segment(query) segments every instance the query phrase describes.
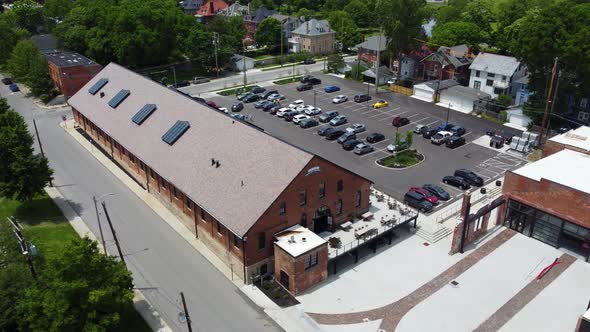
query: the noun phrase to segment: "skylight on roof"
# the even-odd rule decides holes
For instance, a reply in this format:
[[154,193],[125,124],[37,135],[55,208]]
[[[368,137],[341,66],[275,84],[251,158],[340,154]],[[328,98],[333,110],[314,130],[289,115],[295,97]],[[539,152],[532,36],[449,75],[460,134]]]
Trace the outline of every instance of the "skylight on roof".
[[123,101],[129,96],[130,92],[131,91],[127,90],[123,89],[124,90],[120,90],[109,102],[108,105],[113,108],[115,108]]
[[167,143],[167,144],[172,145],[190,128],[190,125],[188,121],[182,121],[178,120],[162,137],[162,140]]
[[131,119],[135,124],[140,125],[156,110],[157,106],[154,104],[145,104]]
[[98,92],[108,83],[108,79],[104,78],[102,78],[98,80],[88,91],[90,94],[94,95]]

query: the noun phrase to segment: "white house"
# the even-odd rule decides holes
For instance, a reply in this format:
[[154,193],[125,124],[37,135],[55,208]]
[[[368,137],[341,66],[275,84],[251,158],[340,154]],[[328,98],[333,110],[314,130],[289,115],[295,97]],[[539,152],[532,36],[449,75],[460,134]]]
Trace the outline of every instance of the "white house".
[[429,102],[434,102],[436,97],[437,93],[440,94],[444,90],[451,87],[460,84],[456,81],[451,79],[440,81],[436,80],[424,82],[413,86],[413,93],[411,97],[421,100]]
[[514,85],[517,80],[526,75],[526,66],[520,63],[516,58],[508,56],[504,56],[490,53],[480,52],[470,67],[470,76],[469,87],[482,91],[496,98],[501,94],[506,94],[515,97],[517,91]]
[[471,113],[474,109],[475,103],[481,100],[490,99],[490,95],[482,91],[460,85],[456,85],[440,91],[440,101],[436,104],[443,107],[447,107],[453,110],[464,113]]
[[254,68],[255,61],[253,58],[245,57],[241,55],[237,54],[233,54],[235,55],[231,57],[231,62],[233,65],[233,69],[240,72]]

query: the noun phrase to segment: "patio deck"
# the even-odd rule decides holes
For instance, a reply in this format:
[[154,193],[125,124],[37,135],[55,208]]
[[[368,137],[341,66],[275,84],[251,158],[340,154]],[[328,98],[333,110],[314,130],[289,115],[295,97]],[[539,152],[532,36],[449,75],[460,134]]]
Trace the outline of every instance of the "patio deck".
[[362,216],[370,214],[373,216],[366,218],[360,217],[360,218],[349,220],[352,224],[344,229],[340,229],[335,232],[324,232],[317,235],[330,242],[329,238],[338,238],[340,241],[340,246],[334,248],[330,243],[328,258],[330,260],[350,251],[355,249],[371,240],[381,236],[385,233],[416,219],[418,212],[402,203],[376,189],[372,188],[370,196],[370,205],[369,212]]

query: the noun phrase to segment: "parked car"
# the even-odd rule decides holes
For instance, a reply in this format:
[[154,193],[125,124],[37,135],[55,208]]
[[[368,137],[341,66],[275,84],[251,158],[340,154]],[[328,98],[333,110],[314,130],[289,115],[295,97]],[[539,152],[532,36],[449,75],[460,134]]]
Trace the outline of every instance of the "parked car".
[[379,133],[372,133],[367,136],[366,141],[370,143],[376,143],[381,141],[385,139],[385,137],[383,134]]
[[237,99],[241,101],[242,100],[243,100],[248,97],[252,95],[254,95],[254,93],[250,92],[245,92],[241,93],[237,95]]
[[389,86],[394,85],[396,82],[397,84],[398,79],[396,78],[392,78],[390,79],[385,83]]
[[316,119],[310,118],[309,119],[303,120],[300,123],[300,127],[305,129],[308,128],[314,127],[319,125],[319,123]]
[[305,120],[310,119],[312,118],[307,115],[303,114],[297,114],[299,115],[295,115],[292,120],[294,124],[298,124],[302,121]]
[[339,115],[330,120],[330,125],[335,126],[341,125],[347,123],[347,117],[343,115]]
[[304,105],[304,100],[296,100],[292,102],[291,102],[288,107],[294,109],[300,106]]
[[419,187],[411,187],[408,191],[415,192],[421,195],[429,202],[434,205],[438,205],[439,201],[438,197],[429,191]]
[[229,113],[228,109],[225,107],[218,107],[218,110],[224,113]]
[[503,147],[504,145],[504,141],[503,137],[499,136],[492,136],[490,140],[489,146],[494,148],[499,149]]
[[231,116],[236,119],[242,121],[246,121],[247,117],[243,114],[232,114]]
[[355,133],[360,133],[366,131],[366,125],[358,123],[353,123],[355,124],[351,124],[346,130],[347,131],[351,131]]
[[437,129],[440,131],[450,131],[450,129],[454,127],[454,124],[445,122],[438,126]]
[[283,107],[284,108],[280,108],[277,112],[276,114],[277,116],[278,117],[282,117],[280,118],[284,117],[284,115],[288,112],[293,111],[289,108]]
[[284,95],[280,94],[273,94],[269,96],[266,99],[270,101],[281,100],[283,100],[287,98]]
[[300,112],[294,111],[288,111],[283,117],[284,120],[288,122],[292,121],[294,117],[301,114]]
[[322,81],[320,79],[313,77],[308,80],[308,82],[309,84],[314,85],[318,85],[322,83]]
[[275,114],[279,111],[278,110],[282,108],[282,107],[278,105],[274,105],[276,106],[271,107],[269,111],[270,114],[273,115],[277,115]]
[[270,103],[269,101],[265,100],[261,100],[257,101],[254,105],[254,106],[256,109],[260,109],[264,107],[266,105]]
[[445,176],[443,179],[443,183],[465,190],[467,190],[471,188],[471,187],[463,178],[455,176]]
[[461,136],[465,134],[466,131],[464,127],[460,125],[454,125],[449,131],[454,134],[453,135],[457,136]]
[[297,86],[296,90],[299,91],[299,92],[313,89],[313,85],[312,85],[309,83],[305,83],[303,84],[299,84],[301,85]]
[[408,145],[406,140],[404,139],[400,139],[399,145],[396,145],[395,142],[393,142],[387,146],[387,150],[390,152],[397,152],[402,151],[409,148],[409,145]]
[[322,127],[318,130],[318,135],[321,136],[325,136],[333,131],[337,130],[336,129],[332,127],[326,126]]
[[327,93],[331,93],[335,92],[340,91],[340,87],[333,85],[329,85],[324,88],[324,91]]
[[425,131],[429,130],[428,126],[420,124],[417,124],[413,131],[414,133],[422,135]]
[[310,79],[314,77],[311,75],[305,75],[303,76],[302,77],[300,81],[300,83],[307,83],[309,80]]
[[342,148],[347,151],[350,151],[354,149],[354,147],[355,147],[363,142],[357,139],[350,139],[342,144]]
[[474,172],[467,169],[459,169],[454,172],[454,176],[463,178],[468,184],[476,186],[481,187],[484,183],[483,179],[475,173]]
[[332,101],[332,103],[337,104],[339,104],[348,101],[348,97],[344,95],[337,95]]
[[192,81],[193,84],[200,84],[209,82],[210,80],[209,78],[201,76],[196,76],[198,77],[194,77]]
[[14,84],[10,84],[9,87],[10,91],[15,92],[21,91],[20,90],[18,86],[18,85],[13,83]]
[[427,129],[422,135],[422,137],[426,139],[430,139],[433,136],[437,134],[439,130],[437,129]]
[[263,99],[267,99],[270,96],[274,94],[278,94],[278,91],[276,90],[270,90],[268,91],[267,91],[261,95],[262,100]]
[[13,84],[13,82],[11,78],[7,77],[5,78],[4,78],[0,81],[5,85],[9,85]]
[[206,104],[211,107],[216,108],[220,107],[214,102],[212,101],[207,101]]
[[243,103],[239,102],[232,104],[231,108],[232,112],[239,112],[244,109],[244,107]]
[[364,143],[361,143],[354,147],[353,152],[358,155],[361,155],[372,152],[374,149],[372,145]]
[[445,143],[452,135],[453,134],[447,131],[439,131],[438,133],[431,137],[431,143],[433,144],[440,145]]
[[311,64],[315,64],[317,62],[314,59],[310,58],[306,59],[303,62],[303,64],[307,65]]
[[250,103],[258,101],[260,98],[260,96],[255,94],[251,94],[241,100],[245,103]]
[[256,94],[264,93],[267,90],[264,88],[259,86],[255,86],[251,88],[250,92]]
[[404,117],[397,116],[392,119],[392,125],[396,127],[402,127],[410,123],[410,121],[408,118]]
[[326,134],[325,136],[327,140],[335,140],[337,139],[345,133],[345,131],[338,129],[336,129]]
[[378,109],[389,106],[388,105],[388,102],[383,100],[380,100],[372,105],[372,106],[374,109]]
[[449,193],[439,186],[437,185],[430,184],[426,184],[421,187],[435,195],[441,200],[447,201],[451,198]]
[[415,192],[410,191],[405,194],[404,199],[404,203],[423,212],[428,212],[432,210],[433,209],[433,205],[429,202],[421,195]]
[[351,139],[356,139],[356,134],[353,132],[349,131],[345,131],[345,133],[340,136],[337,141],[340,145],[341,144]]
[[319,116],[319,121],[323,123],[329,122],[330,121],[334,118],[339,115],[339,112],[335,111],[329,111],[331,112],[327,112]]
[[321,113],[321,108],[311,106],[305,109],[304,113],[310,116],[317,115]]
[[358,103],[363,102],[365,102],[370,100],[373,98],[369,95],[365,94],[354,95],[354,101]]
[[272,108],[277,106],[278,105],[272,102],[269,102],[263,106],[262,109],[265,112],[269,112]]
[[451,136],[447,141],[445,144],[447,148],[455,148],[464,145],[466,142],[464,137],[456,136]]

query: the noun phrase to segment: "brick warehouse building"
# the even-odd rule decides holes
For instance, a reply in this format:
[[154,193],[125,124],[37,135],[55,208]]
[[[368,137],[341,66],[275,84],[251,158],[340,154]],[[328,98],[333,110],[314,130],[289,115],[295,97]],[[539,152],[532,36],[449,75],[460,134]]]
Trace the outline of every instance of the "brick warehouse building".
[[65,51],[57,51],[44,54],[48,62],[50,76],[56,88],[64,95],[66,99],[71,97],[98,73],[102,70],[102,66],[95,62],[75,52]]
[[[370,181],[330,162],[273,137],[254,127],[236,120],[222,113],[115,64],[110,64],[69,100],[77,126],[86,133],[117,163],[145,188],[178,215],[186,227],[202,241],[238,274],[243,274],[246,283],[253,277],[272,273],[274,268],[274,243],[276,234],[296,225],[300,225],[316,234],[335,229],[338,224],[367,211],[369,207]],[[317,270],[326,265],[316,264]]]

